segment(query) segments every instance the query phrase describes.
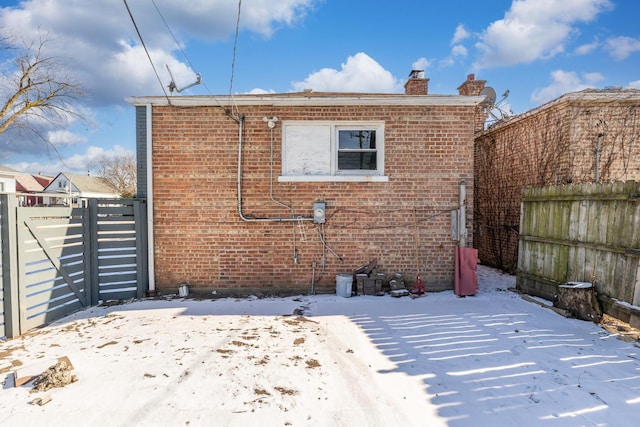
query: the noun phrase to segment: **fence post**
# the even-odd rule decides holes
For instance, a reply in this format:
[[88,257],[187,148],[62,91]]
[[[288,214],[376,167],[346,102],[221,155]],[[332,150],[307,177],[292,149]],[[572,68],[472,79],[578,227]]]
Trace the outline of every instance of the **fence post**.
[[148,254],[147,247],[148,243],[147,234],[147,213],[146,200],[137,199],[133,201],[135,226],[136,244],[137,293],[137,298],[143,298],[148,288],[148,263],[147,258]]
[[19,302],[18,269],[17,237],[16,232],[16,216],[17,200],[14,194],[0,194],[0,241],[2,246],[0,250],[2,257],[2,280],[4,295],[4,335],[8,338],[12,338],[20,335],[20,306]]
[[85,250],[85,279],[89,283],[84,287],[87,293],[89,304],[93,306],[97,305],[100,299],[99,272],[98,249],[98,200],[94,198],[90,198],[84,215],[85,227],[85,236],[84,240]]

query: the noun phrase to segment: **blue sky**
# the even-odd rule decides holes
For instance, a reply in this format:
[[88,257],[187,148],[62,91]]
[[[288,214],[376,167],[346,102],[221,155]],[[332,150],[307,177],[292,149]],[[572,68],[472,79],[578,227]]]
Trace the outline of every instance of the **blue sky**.
[[[503,107],[519,114],[574,90],[611,87],[640,88],[640,3],[636,0],[498,0],[475,2],[466,0],[373,2],[362,0],[241,0],[240,28],[231,83],[238,0],[126,0],[165,88],[170,80],[166,65],[170,67],[180,88],[192,83],[199,72],[204,82],[181,93],[225,95],[230,93],[288,92],[311,88],[317,91],[354,91],[400,93],[411,69],[424,69],[431,94],[458,94],[456,89],[472,72],[500,94],[510,90]],[[61,171],[84,172],[93,158],[135,150],[134,109],[124,101],[127,96],[164,94],[137,36],[123,0],[42,0],[12,1],[0,0],[0,29],[15,40],[30,40],[47,34],[46,54],[61,59],[65,67],[81,82],[89,95],[75,106],[84,119],[41,130],[46,141],[9,131],[0,136],[0,163],[30,173],[42,172],[54,175]],[[6,49],[0,55],[0,74],[11,72]]]

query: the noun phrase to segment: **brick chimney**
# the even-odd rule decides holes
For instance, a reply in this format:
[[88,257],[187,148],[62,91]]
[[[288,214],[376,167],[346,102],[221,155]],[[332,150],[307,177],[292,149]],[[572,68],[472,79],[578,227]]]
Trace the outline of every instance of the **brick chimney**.
[[479,95],[481,91],[485,88],[486,80],[475,80],[475,74],[468,74],[467,80],[463,83],[457,88],[459,95],[464,96],[475,96]]
[[412,70],[407,81],[404,86],[406,95],[428,95],[428,85],[429,79],[424,77],[424,70]]

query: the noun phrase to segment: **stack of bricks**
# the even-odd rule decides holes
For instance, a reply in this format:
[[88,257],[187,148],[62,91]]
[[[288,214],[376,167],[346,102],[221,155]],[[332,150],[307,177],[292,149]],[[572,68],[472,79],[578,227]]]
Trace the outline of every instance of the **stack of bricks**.
[[386,277],[385,273],[377,271],[376,267],[377,265],[377,260],[373,259],[368,265],[359,267],[354,273],[356,280],[357,295],[384,295],[383,288],[383,284]]
[[403,274],[398,272],[399,273],[395,273],[389,283],[390,289],[391,291],[406,290],[406,284],[404,279]]
[[406,284],[402,273],[398,272],[393,275],[393,278],[389,281],[390,291],[390,295],[393,297],[399,297],[406,296],[410,294],[406,287]]

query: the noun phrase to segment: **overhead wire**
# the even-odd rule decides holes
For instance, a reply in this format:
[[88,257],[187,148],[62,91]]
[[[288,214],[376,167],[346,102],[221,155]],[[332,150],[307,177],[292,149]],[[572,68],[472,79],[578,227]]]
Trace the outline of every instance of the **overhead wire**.
[[[162,21],[178,47],[189,66],[195,72],[196,68],[190,60],[188,55],[184,50],[181,43],[178,40],[164,16],[154,0],[151,1],[156,11],[160,17]],[[209,97],[215,101],[218,105],[218,107],[223,108],[222,103],[217,99],[208,86],[204,79],[200,82],[204,86]]]
[[143,39],[140,31],[132,13],[126,0],[123,0],[124,3],[137,34],[145,51],[151,65],[158,81],[166,98],[170,106],[171,102],[160,77],[154,64],[152,60],[149,52]]
[[[234,103],[232,90],[233,88],[233,84],[235,69],[235,64],[237,48],[238,43],[239,29],[241,14],[241,8],[242,0],[238,0],[238,10],[236,23],[234,43],[232,60],[231,69],[230,83],[229,88],[229,97],[232,105],[230,106],[233,108],[235,107]],[[236,115],[238,115],[237,108],[236,109]]]
[[183,49],[181,44],[177,39],[164,17],[157,5],[156,6],[155,0],[151,0],[153,5],[168,31],[184,57],[187,62],[192,69],[195,70],[195,68],[191,62]]

